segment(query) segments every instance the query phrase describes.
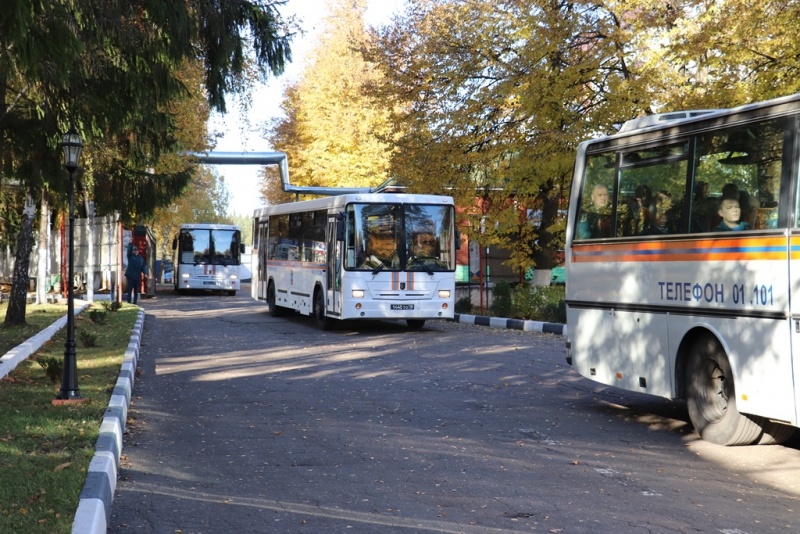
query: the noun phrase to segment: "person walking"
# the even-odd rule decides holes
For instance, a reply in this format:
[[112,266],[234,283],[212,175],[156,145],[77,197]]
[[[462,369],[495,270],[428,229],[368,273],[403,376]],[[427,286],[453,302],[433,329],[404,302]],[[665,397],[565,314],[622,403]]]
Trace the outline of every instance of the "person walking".
[[[128,264],[125,271],[126,285],[126,301],[129,303],[137,304],[140,291],[140,286],[142,274],[147,275],[147,267],[143,258],[139,254],[139,248],[131,243],[128,246],[128,255],[127,253]],[[133,292],[133,300],[131,298]]]

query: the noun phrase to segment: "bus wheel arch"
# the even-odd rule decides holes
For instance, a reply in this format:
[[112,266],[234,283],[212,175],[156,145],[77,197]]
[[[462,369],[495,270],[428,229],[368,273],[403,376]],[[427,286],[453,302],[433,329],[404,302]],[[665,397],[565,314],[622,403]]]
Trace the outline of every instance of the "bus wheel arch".
[[272,317],[280,317],[286,315],[286,308],[277,305],[276,295],[276,291],[274,282],[271,278],[268,283],[267,297],[267,301],[269,309],[269,312]]
[[325,297],[325,293],[321,285],[317,284],[315,286],[312,305],[313,307],[313,316],[317,326],[323,330],[329,330],[333,329],[335,325],[334,320],[326,315]]
[[698,338],[706,334],[712,333],[708,329],[696,327],[686,333],[681,341],[677,352],[674,373],[674,378],[676,386],[676,397],[680,399],[686,400],[687,396],[686,379],[687,378],[686,369],[688,360],[691,356],[693,347]]
[[755,443],[761,438],[764,418],[740,413],[736,406],[735,382],[728,356],[718,338],[710,332],[702,329],[692,337],[684,358],[679,359],[683,380],[682,385],[691,422],[702,439],[722,445],[747,445]]

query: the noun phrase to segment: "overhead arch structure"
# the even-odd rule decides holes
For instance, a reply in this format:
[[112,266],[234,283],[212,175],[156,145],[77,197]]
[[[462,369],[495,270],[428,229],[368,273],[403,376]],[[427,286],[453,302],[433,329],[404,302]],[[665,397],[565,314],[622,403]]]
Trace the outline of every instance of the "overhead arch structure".
[[379,190],[381,186],[374,188],[341,188],[314,186],[297,186],[290,183],[288,168],[288,161],[286,153],[277,151],[273,152],[215,152],[193,152],[189,154],[197,163],[223,165],[258,165],[262,166],[273,165],[278,166],[282,187],[285,192],[293,193],[297,196],[302,194],[313,195],[332,196],[346,194],[359,194],[375,192]]

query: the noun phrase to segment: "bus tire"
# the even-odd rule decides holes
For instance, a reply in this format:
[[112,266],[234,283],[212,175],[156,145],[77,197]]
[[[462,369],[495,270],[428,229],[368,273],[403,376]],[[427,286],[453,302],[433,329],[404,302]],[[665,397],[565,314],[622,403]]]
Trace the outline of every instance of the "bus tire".
[[407,322],[407,326],[411,329],[417,330],[423,328],[425,324],[425,320],[423,319],[407,319],[406,322]]
[[268,287],[267,296],[267,301],[269,308],[269,312],[272,317],[280,317],[286,314],[286,309],[276,304],[276,295],[274,283],[270,282]]
[[795,427],[766,420],[763,426],[763,433],[758,443],[760,445],[780,444],[785,442],[793,436],[796,430]]
[[735,387],[730,363],[719,341],[711,333],[706,333],[695,341],[687,364],[685,377],[687,404],[690,419],[696,430],[702,439],[714,443],[728,446],[753,444],[762,436],[762,418],[740,414],[736,406]]
[[313,316],[318,327],[323,330],[330,330],[334,328],[334,320],[326,315],[324,297],[322,289],[318,287],[314,291],[313,310]]

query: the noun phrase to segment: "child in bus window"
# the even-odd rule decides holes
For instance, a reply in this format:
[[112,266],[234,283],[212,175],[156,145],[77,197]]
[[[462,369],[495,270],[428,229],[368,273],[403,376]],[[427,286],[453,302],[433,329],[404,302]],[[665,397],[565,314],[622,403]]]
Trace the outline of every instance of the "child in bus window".
[[714,229],[716,231],[737,231],[748,230],[750,227],[747,222],[740,221],[741,217],[741,210],[738,198],[724,198],[720,201],[718,213],[722,220]]

